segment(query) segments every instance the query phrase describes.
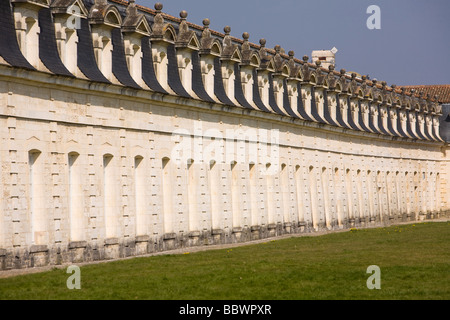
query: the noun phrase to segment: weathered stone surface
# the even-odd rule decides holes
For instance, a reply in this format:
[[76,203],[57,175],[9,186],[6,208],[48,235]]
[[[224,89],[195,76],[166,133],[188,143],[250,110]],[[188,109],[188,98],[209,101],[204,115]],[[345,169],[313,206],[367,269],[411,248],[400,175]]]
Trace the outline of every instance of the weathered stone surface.
[[[121,258],[194,246],[237,243],[289,234],[339,230],[439,218],[450,213],[449,145],[439,138],[439,119],[443,110],[434,99],[361,78],[308,63],[309,57],[297,61],[291,51],[288,58],[280,47],[273,50],[250,44],[248,34],[243,34],[244,42],[232,38],[228,27],[225,36],[209,31],[209,20],[204,20],[204,29],[187,24],[185,11],[180,22],[161,13],[162,5],[157,5],[152,33],[149,37],[148,12],[141,12],[131,1],[122,27],[117,7],[127,5],[104,0],[97,15],[89,17],[89,10],[80,7],[83,28],[76,32],[66,26],[62,3],[53,14],[56,38],[48,37],[49,41],[57,41],[61,62],[77,78],[52,75],[39,60],[38,6],[10,6],[2,1],[1,14],[11,13],[11,19],[1,19],[0,26],[14,39],[19,35],[23,58],[2,57],[0,64],[0,269],[7,269]],[[124,86],[115,76],[112,67],[112,50],[116,61],[128,61],[119,66],[121,79],[131,77],[142,89]],[[142,74],[142,47],[152,61]],[[123,44],[117,30],[113,45],[111,31],[124,27]],[[142,78],[151,79],[151,87],[164,89],[157,92],[149,89]],[[78,65],[88,66],[92,72],[80,72]],[[183,88],[189,96],[177,96]],[[95,22],[90,30],[87,18]],[[23,59],[31,66],[24,69]]]

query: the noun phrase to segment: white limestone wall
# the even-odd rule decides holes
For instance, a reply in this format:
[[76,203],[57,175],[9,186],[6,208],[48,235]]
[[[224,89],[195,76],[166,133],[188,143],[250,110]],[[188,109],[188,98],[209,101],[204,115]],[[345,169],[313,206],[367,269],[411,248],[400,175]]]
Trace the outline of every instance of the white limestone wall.
[[[333,128],[324,128],[312,123],[284,121],[270,115],[244,114],[237,109],[214,109],[201,103],[141,96],[121,94],[107,86],[87,89],[79,83],[70,87],[2,77],[0,84],[0,246],[2,256],[20,255],[22,267],[71,260],[94,260],[139,254],[189,245],[243,241],[285,233],[336,229],[434,217],[449,210],[448,151],[439,143],[400,141],[386,137]],[[7,267],[18,266],[6,258]]]

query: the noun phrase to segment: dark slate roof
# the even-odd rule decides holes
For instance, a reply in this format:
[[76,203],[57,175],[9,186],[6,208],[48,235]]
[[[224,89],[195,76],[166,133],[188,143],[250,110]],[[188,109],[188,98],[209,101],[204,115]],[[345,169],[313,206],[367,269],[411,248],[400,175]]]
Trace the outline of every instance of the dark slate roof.
[[[177,35],[175,43],[167,46],[168,70],[168,84],[175,94],[187,98],[191,98],[186,89],[191,90],[203,101],[214,102],[203,86],[199,55],[209,51],[214,40],[222,43],[222,56],[214,59],[214,95],[223,103],[230,106],[236,106],[232,101],[246,109],[254,108],[244,95],[240,76],[236,77],[234,83],[234,97],[228,97],[224,89],[220,60],[231,60],[235,62],[235,73],[239,74],[240,65],[251,64],[252,54],[257,54],[261,60],[260,69],[269,70],[269,100],[267,106],[262,102],[257,82],[253,84],[253,102],[259,110],[295,118],[299,118],[291,107],[287,89],[287,80],[283,81],[284,91],[281,105],[277,105],[274,92],[273,76],[282,75],[296,78],[301,70],[303,83],[307,83],[314,73],[318,85],[322,85],[326,76],[331,89],[335,87],[338,73],[334,72],[325,75],[319,64],[313,65],[308,63],[309,58],[305,55],[303,62],[294,58],[294,53],[289,51],[289,58],[279,45],[273,50],[265,49],[265,40],[261,40],[259,46],[248,42],[249,35],[245,32],[242,40],[230,36],[231,28],[225,27],[223,34],[209,29],[209,20],[205,19],[202,27],[186,22],[187,12],[183,11],[180,15],[181,19],[162,13],[162,4],[155,5],[155,10],[136,5],[134,1],[114,0],[81,0],[90,12],[90,19],[81,19],[81,29],[77,30],[79,39],[77,55],[79,69],[91,81],[110,83],[99,70],[95,59],[89,22],[101,24],[108,9],[114,7],[122,18],[123,26],[112,31],[112,72],[122,85],[137,89],[141,89],[131,76],[127,67],[122,32],[134,31],[144,17],[153,29],[151,36],[142,38],[142,78],[151,89],[160,93],[167,94],[156,78],[151,51],[151,40],[163,38],[167,26]],[[430,132],[425,124],[423,133],[413,134],[409,121],[403,133],[400,116],[394,124],[389,117],[386,127],[383,127],[379,113],[379,129],[375,128],[371,115],[367,127],[364,123],[361,108],[353,121],[350,102],[347,112],[348,126],[343,122],[338,100],[335,122],[331,117],[328,108],[327,92],[325,92],[324,111],[323,115],[318,113],[313,86],[312,85],[311,116],[307,115],[304,109],[302,98],[299,93],[297,111],[305,120],[370,132],[378,133],[405,138],[409,137],[430,140],[439,140],[433,126]],[[39,11],[39,25],[41,30],[39,38],[39,56],[44,65],[54,74],[74,77],[64,65],[59,57],[52,18],[51,9],[45,8]],[[14,22],[9,1],[0,0],[0,56],[12,66],[33,69],[21,53],[15,33]],[[415,96],[412,100],[417,101],[417,95],[407,91],[414,89],[415,93],[419,92],[420,110],[427,113],[430,107],[434,111],[433,97],[438,94],[440,103],[450,102],[450,84],[439,86],[406,86],[404,96]],[[176,48],[190,46],[195,33],[199,40],[200,52],[194,50],[192,54],[192,88],[184,88],[181,81],[176,58]],[[341,83],[343,92],[355,93],[359,87],[367,95],[365,79],[360,87],[356,80],[356,74],[352,76],[352,82],[348,81],[349,77],[341,69]],[[397,93],[394,86],[388,88],[382,83],[380,93],[385,103],[387,96]],[[63,8],[73,4],[74,0],[53,0],[50,8]],[[380,87],[373,81],[370,86],[378,91]],[[442,118],[450,119],[449,115],[445,113]],[[257,69],[253,69],[253,74],[256,78]],[[291,72],[286,75],[286,66]],[[301,82],[297,84],[300,93]],[[397,131],[392,130],[397,124]],[[97,11],[93,12],[94,4]]]
[[284,108],[289,115],[294,118],[300,118],[293,112],[289,99],[287,83],[287,79],[284,79],[283,84],[283,90],[284,88],[283,97],[283,102]]
[[273,111],[278,114],[281,115],[286,115],[279,107],[277,104],[275,97],[273,85],[273,80],[272,75],[269,75],[269,104]]
[[[264,112],[270,112],[270,110],[266,107],[261,98],[257,81],[253,81],[253,101],[258,108],[259,109]],[[256,79],[257,79],[257,72],[256,68],[254,69],[253,70],[253,78]]]
[[134,80],[131,76],[128,69],[127,64],[123,42],[121,29],[115,28],[112,31],[112,41],[113,45],[112,58],[112,71],[115,76],[119,82],[126,86],[137,89],[142,89]]
[[330,112],[329,114],[328,98],[328,94],[327,90],[324,90],[324,117],[326,121],[330,124],[335,126],[339,126],[332,118]]
[[387,128],[385,128],[383,124],[383,120],[381,112],[381,107],[379,106],[377,106],[378,110],[378,126],[380,130],[380,133],[386,135],[391,135],[391,134],[387,132]]
[[82,0],[84,4],[88,11],[89,11],[92,6],[94,5],[95,0]]
[[408,121],[406,122],[407,128],[407,130],[406,128],[408,134],[414,139],[419,139],[418,135],[413,133],[413,132],[410,121],[409,122],[410,114],[409,116],[410,112],[408,109],[406,112]]
[[360,127],[364,130],[362,131],[371,132],[371,131],[365,124],[363,119],[363,115],[361,102],[362,101],[358,100],[359,107],[358,108],[358,121],[360,125]]
[[395,131],[392,125],[392,121],[389,114],[389,110],[388,112],[387,127],[388,134],[389,133],[393,136],[398,136],[398,135]]
[[408,135],[403,131],[401,122],[400,109],[397,109],[397,130],[402,137],[408,138]]
[[197,96],[203,100],[210,102],[215,102],[208,94],[205,89],[202,78],[200,61],[199,54],[197,51],[193,51],[192,54],[192,63],[193,67],[192,80],[192,89],[197,95]]
[[89,23],[87,19],[81,19],[81,28],[77,30],[77,34],[79,39],[77,50],[78,60],[78,66],[81,72],[89,79],[93,81],[101,82],[106,83],[110,83],[101,72],[98,67],[94,54],[92,39]]
[[169,44],[167,48],[168,68],[168,83],[170,87],[177,95],[188,98],[192,98],[186,91],[181,82],[178,69],[178,65],[176,56],[175,45]]
[[[298,97],[297,103],[298,105],[298,111],[302,118],[309,121],[313,121],[313,120],[307,113],[304,106],[302,97],[300,93],[301,93],[301,84],[302,83],[298,82],[297,87],[297,92],[299,92]],[[339,106],[337,108],[339,111]]]
[[369,128],[372,132],[377,133],[381,133],[375,126],[374,122],[373,117],[372,115],[369,115]]
[[51,9],[47,8],[44,8],[39,11],[39,25],[40,29],[39,42],[39,56],[44,65],[53,73],[59,75],[74,77],[67,69],[62,62],[58,52],[56,41],[55,33],[54,24],[52,16]]
[[431,134],[432,133],[428,131],[428,127],[425,123],[424,128],[425,138],[426,138],[431,141],[434,140]]
[[450,142],[450,104],[443,104],[442,107],[443,115],[440,120],[440,131],[439,133],[443,140],[447,142]]
[[[311,114],[315,120],[316,122],[323,123],[325,124],[326,122],[319,114],[318,112],[316,103],[315,98],[315,89],[313,85],[311,88]],[[359,130],[355,125],[355,130]],[[350,110],[350,108],[347,109]]]
[[150,42],[149,37],[143,37],[141,41],[143,57],[142,62],[142,78],[149,88],[159,93],[168,94],[161,85],[158,81],[155,72],[153,64],[153,57],[151,51]]
[[237,62],[234,66],[234,71],[235,75],[237,75],[235,78],[235,87],[234,85],[236,99],[239,103],[241,105],[245,108],[249,109],[253,109],[253,108],[249,103],[245,97],[243,92],[241,79],[239,75],[240,73],[240,68],[238,63]]
[[17,40],[13,17],[12,13],[12,9],[9,1],[0,1],[0,16],[2,17],[0,20],[0,56],[7,62],[12,66],[17,67],[35,70],[35,69],[25,58],[20,50]]
[[419,138],[419,139],[423,140],[427,140],[426,139],[423,135],[420,130],[420,126],[418,117],[416,114],[416,132]]
[[225,91],[223,84],[222,70],[221,69],[220,60],[219,56],[214,59],[214,69],[215,73],[214,80],[214,92],[217,97],[221,102],[230,106],[235,106],[233,102],[229,99]]

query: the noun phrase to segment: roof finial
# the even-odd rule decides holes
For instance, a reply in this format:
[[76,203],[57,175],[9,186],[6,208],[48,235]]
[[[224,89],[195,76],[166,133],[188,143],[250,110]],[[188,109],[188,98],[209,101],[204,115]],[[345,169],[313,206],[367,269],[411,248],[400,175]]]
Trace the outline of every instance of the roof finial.
[[186,19],[188,15],[187,11],[183,10],[180,12],[180,16],[181,20],[186,20]]
[[206,18],[203,20],[203,24],[204,28],[202,32],[202,41],[211,37],[211,33],[209,29],[210,21],[208,18]]
[[251,60],[252,58],[253,52],[250,47],[249,40],[250,36],[248,32],[244,32],[242,36],[243,40],[244,39],[243,43],[241,47],[242,63],[243,64],[247,64],[245,65],[251,64]]
[[138,14],[135,2],[135,0],[129,0],[128,2],[128,6],[126,10],[126,13],[127,17],[130,16],[136,16]]
[[189,41],[190,40],[193,33],[193,31],[190,31],[188,24],[186,20],[186,19],[188,15],[187,11],[184,10],[179,13],[181,20],[179,26],[179,30],[176,44],[183,47],[188,45]]
[[164,35],[164,19],[163,15],[161,12],[162,8],[163,10],[163,5],[159,2],[154,5],[154,6],[156,13],[154,18],[154,22],[152,27],[153,31],[151,37],[154,38],[163,39]]
[[243,45],[242,43],[242,48],[241,50],[243,51],[250,50],[249,39],[250,36],[248,32],[244,32],[242,36],[244,40]]
[[260,48],[259,52],[263,67],[264,66],[266,66],[266,64],[270,59],[267,54],[265,46],[266,44],[266,39],[262,38],[261,38],[259,42],[260,44]]
[[230,35],[231,29],[231,27],[229,26],[225,26],[224,29],[225,35],[228,35],[226,36]]
[[161,12],[163,8],[163,4],[159,2],[157,3],[156,3],[154,7],[157,13],[161,13]]

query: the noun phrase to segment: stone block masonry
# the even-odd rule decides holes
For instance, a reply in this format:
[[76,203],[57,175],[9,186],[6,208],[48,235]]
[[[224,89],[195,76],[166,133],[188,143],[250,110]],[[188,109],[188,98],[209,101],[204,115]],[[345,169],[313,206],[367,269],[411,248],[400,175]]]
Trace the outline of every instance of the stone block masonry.
[[[243,40],[232,38],[228,26],[223,34],[209,30],[209,20],[205,20],[203,27],[187,24],[185,11],[180,14],[181,19],[162,14],[162,5],[157,4],[153,10],[121,1],[40,0],[7,1],[0,4],[0,94],[0,270],[114,259],[195,246],[244,242],[283,235],[381,225],[438,218],[448,214],[450,209],[449,145],[439,135],[439,119],[444,116],[436,98],[408,93],[391,86],[322,67],[308,62],[308,57],[298,60],[278,47],[268,50],[263,39],[258,45],[248,43],[249,35],[244,33]],[[79,31],[63,23],[75,5],[82,19]],[[55,37],[37,31],[41,19],[41,26],[55,24]],[[45,53],[52,48],[59,50],[47,60]],[[5,47],[6,38],[18,46]],[[114,60],[123,65],[111,67]]]

